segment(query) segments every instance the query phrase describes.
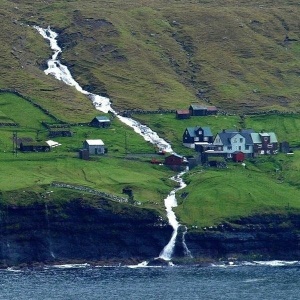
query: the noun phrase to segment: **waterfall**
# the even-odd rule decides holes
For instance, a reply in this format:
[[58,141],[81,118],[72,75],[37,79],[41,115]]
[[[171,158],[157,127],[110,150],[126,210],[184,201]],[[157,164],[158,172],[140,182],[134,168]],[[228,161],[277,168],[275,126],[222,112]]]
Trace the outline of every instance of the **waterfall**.
[[[178,232],[178,229],[180,225],[176,218],[176,216],[173,210],[174,207],[177,207],[176,192],[185,187],[187,187],[182,178],[182,176],[188,171],[188,167],[186,170],[182,172],[171,178],[172,180],[176,181],[179,185],[180,186],[171,191],[169,195],[164,200],[167,213],[167,216],[170,224],[173,228],[173,233],[169,242],[164,248],[158,257],[164,260],[171,260],[175,247],[176,240]],[[186,232],[186,228],[185,226],[185,231],[183,232],[182,241],[184,250],[186,255],[191,256],[190,251],[189,251],[185,242],[184,236]]]
[[[147,141],[157,146],[160,150],[164,150],[166,152],[173,153],[171,145],[163,139],[159,137],[157,133],[153,131],[148,127],[138,122],[131,118],[121,116],[111,107],[111,103],[109,98],[97,95],[84,90],[82,88],[73,78],[68,68],[59,61],[58,56],[62,51],[57,42],[58,34],[52,31],[49,26],[46,30],[37,26],[33,26],[43,37],[49,41],[51,49],[54,51],[52,58],[48,60],[48,68],[44,71],[47,75],[49,74],[62,81],[68,85],[73,86],[80,92],[88,96],[93,103],[96,109],[105,113],[111,112],[113,114],[122,122],[130,127]],[[172,208],[177,206],[177,201],[175,195],[176,192],[186,186],[181,177],[186,173],[187,170],[171,178],[179,183],[179,187],[171,191],[170,193],[164,201],[167,213],[167,216],[170,224],[173,228],[173,233],[169,242],[164,248],[159,257],[160,258],[166,260],[171,260],[174,249],[178,231],[180,225]],[[187,246],[184,239],[185,231],[182,238],[184,248],[186,253],[189,254]]]

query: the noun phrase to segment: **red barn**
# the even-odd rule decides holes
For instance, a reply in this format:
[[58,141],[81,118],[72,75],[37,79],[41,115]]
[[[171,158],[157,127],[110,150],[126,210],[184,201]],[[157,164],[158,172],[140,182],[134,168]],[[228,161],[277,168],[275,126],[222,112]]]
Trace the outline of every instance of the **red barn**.
[[188,110],[177,110],[176,113],[176,118],[179,119],[186,119],[190,118],[190,111]]
[[172,166],[180,166],[186,163],[186,159],[182,156],[176,154],[173,154],[169,155],[169,156],[165,158],[164,163],[165,165]]
[[238,152],[234,152],[232,155],[232,158],[234,162],[243,162],[245,159],[245,154],[242,152],[236,151]]

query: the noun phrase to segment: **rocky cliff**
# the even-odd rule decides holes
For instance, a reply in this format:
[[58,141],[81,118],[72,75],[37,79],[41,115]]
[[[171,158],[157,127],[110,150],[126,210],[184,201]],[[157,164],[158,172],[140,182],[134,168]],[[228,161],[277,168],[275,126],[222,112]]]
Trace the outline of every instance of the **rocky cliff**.
[[112,209],[110,201],[101,199],[101,206],[97,207],[89,205],[81,199],[75,199],[62,205],[46,204],[35,204],[27,206],[0,206],[0,265],[5,266],[10,265],[29,264],[39,262],[49,263],[83,261],[126,261],[152,258],[158,256],[163,248],[168,242],[172,233],[172,228],[161,219],[157,213],[151,210],[137,208],[132,206],[116,204]]
[[261,259],[300,260],[300,214],[289,213],[285,215],[269,214],[257,215],[222,224],[218,226],[206,228],[203,233],[195,232],[189,232],[186,236],[186,241],[194,257],[202,258],[223,259],[233,258],[244,259]]
[[[139,208],[101,199],[101,205],[92,205],[81,199],[74,199],[64,204],[37,203],[25,206],[13,205],[0,205],[0,267],[14,265],[40,263],[93,262],[99,263],[104,262],[139,262],[157,257],[172,235],[172,228],[153,210]],[[219,226],[207,228],[203,231],[188,231],[185,236],[185,241],[195,260],[209,260],[226,259],[233,257],[240,259],[277,259],[300,260],[300,219],[299,214],[287,214],[285,215],[258,215],[221,224]],[[186,229],[179,230],[174,253],[174,260],[184,258],[185,250],[182,243],[183,234]]]

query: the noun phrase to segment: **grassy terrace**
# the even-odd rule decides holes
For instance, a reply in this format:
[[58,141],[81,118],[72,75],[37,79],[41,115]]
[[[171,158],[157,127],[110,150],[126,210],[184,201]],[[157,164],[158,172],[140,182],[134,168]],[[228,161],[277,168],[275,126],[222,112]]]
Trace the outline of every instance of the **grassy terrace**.
[[[146,204],[160,209],[163,205],[163,199],[174,184],[166,179],[174,173],[163,167],[150,164],[151,154],[155,155],[155,150],[153,146],[143,140],[139,135],[133,134],[131,129],[124,125],[117,119],[113,119],[111,127],[107,129],[97,129],[87,126],[72,126],[73,137],[57,137],[53,139],[62,145],[54,148],[48,153],[27,153],[17,152],[17,155],[12,152],[13,147],[12,138],[15,131],[19,140],[38,139],[43,141],[48,140],[48,132],[41,122],[46,121],[51,124],[53,120],[31,104],[23,99],[11,94],[0,94],[0,112],[14,122],[20,125],[16,127],[0,127],[0,143],[1,147],[0,160],[1,164],[0,189],[3,192],[30,190],[37,193],[50,189],[48,185],[55,181],[87,186],[98,190],[117,195],[121,195],[123,187],[128,186],[132,187],[135,199]],[[78,151],[82,146],[82,142],[86,139],[99,139],[103,140],[109,151],[107,155],[100,157],[92,157],[88,162],[78,159]],[[125,151],[125,135],[126,137],[127,152],[136,155],[135,159],[127,159]],[[95,110],[95,115],[99,114]]]
[[[12,153],[12,136],[15,131],[18,135],[18,139],[47,140],[47,129],[41,124],[42,120],[53,124],[54,120],[27,101],[12,94],[2,93],[0,97],[0,115],[20,125],[16,127],[0,127],[0,143],[1,147],[0,160],[1,167],[0,180],[0,189],[2,193],[2,200],[11,203],[27,203],[33,201],[44,201],[46,193],[52,190],[51,200],[57,202],[66,201],[69,197],[80,194],[67,190],[63,190],[49,186],[54,181],[86,186],[101,191],[121,196],[123,187],[129,186],[133,189],[135,200],[140,201],[142,206],[157,209],[163,213],[163,199],[175,185],[168,178],[174,173],[165,167],[150,164],[149,160],[155,156],[155,148],[114,118],[109,129],[98,129],[87,126],[72,126],[73,137],[54,138],[61,146],[54,148],[48,153]],[[178,205],[176,212],[181,221],[188,225],[205,226],[218,223],[225,219],[261,212],[278,212],[285,213],[291,210],[300,209],[299,193],[300,181],[299,173],[300,165],[300,153],[296,150],[294,156],[286,156],[282,154],[275,156],[261,157],[256,160],[247,161],[245,168],[238,164],[229,163],[227,169],[204,169],[199,166],[189,172],[185,177],[188,187],[178,192]],[[136,115],[135,118],[148,125],[172,143],[176,152],[187,154],[196,154],[192,151],[181,146],[181,136],[186,126],[210,126],[214,134],[222,128],[239,128],[242,120],[237,116],[225,116],[193,117],[188,120],[176,120],[174,114],[164,115]],[[297,115],[279,116],[247,116],[243,125],[259,130],[275,130],[279,138],[286,140],[297,146],[300,119]],[[102,138],[108,148],[108,154],[101,157],[93,157],[88,161],[80,160],[77,155],[84,139]]]

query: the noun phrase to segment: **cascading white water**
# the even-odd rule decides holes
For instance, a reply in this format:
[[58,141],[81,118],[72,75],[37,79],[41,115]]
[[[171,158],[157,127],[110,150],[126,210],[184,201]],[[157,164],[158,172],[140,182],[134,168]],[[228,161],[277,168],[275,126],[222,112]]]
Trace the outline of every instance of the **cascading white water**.
[[[58,56],[62,51],[57,42],[58,34],[53,31],[48,26],[47,30],[37,26],[33,27],[46,39],[50,42],[50,46],[54,53],[51,59],[48,60],[48,68],[44,71],[46,75],[50,74],[68,85],[73,86],[80,92],[88,96],[93,103],[96,109],[105,113],[111,112],[117,117],[118,117],[120,121],[129,126],[137,133],[141,135],[145,140],[157,146],[160,150],[164,150],[166,152],[173,153],[171,145],[157,135],[157,133],[153,131],[148,127],[130,118],[121,116],[111,107],[111,103],[109,98],[94,94],[84,90],[82,88],[73,78],[68,68],[59,61]],[[187,171],[184,171],[171,178],[180,184],[180,186],[172,191],[165,200],[165,205],[169,222],[173,229],[173,234],[168,244],[164,248],[159,257],[160,258],[166,260],[171,260],[176,240],[178,229],[180,225],[176,218],[175,214],[172,208],[177,206],[177,201],[175,195],[176,192],[186,186],[182,179],[183,174]],[[183,246],[187,253],[189,252],[183,237]]]
[[187,171],[184,171],[173,177],[171,179],[179,183],[179,187],[171,191],[169,195],[164,200],[167,213],[167,216],[170,224],[173,228],[173,233],[171,238],[169,242],[164,248],[161,253],[160,252],[159,258],[166,260],[171,260],[174,251],[176,239],[178,231],[178,229],[180,225],[176,218],[176,216],[173,210],[173,208],[177,206],[176,193],[178,190],[182,189],[187,186],[186,185],[183,180],[182,177],[186,172]]
[[56,78],[62,81],[68,85],[73,86],[80,92],[88,96],[91,100],[96,109],[105,113],[111,112],[119,118],[121,122],[122,122],[134,129],[134,131],[142,136],[147,141],[155,145],[160,149],[166,152],[173,152],[171,145],[158,136],[156,132],[154,132],[148,127],[136,121],[131,118],[121,116],[111,107],[111,103],[109,98],[94,94],[82,89],[82,88],[73,78],[68,68],[64,65],[58,60],[58,56],[62,51],[58,45],[57,40],[58,34],[53,31],[49,28],[46,29],[36,26],[33,27],[46,39],[50,42],[50,46],[54,53],[47,63],[49,67],[44,71],[46,75],[51,74]]

